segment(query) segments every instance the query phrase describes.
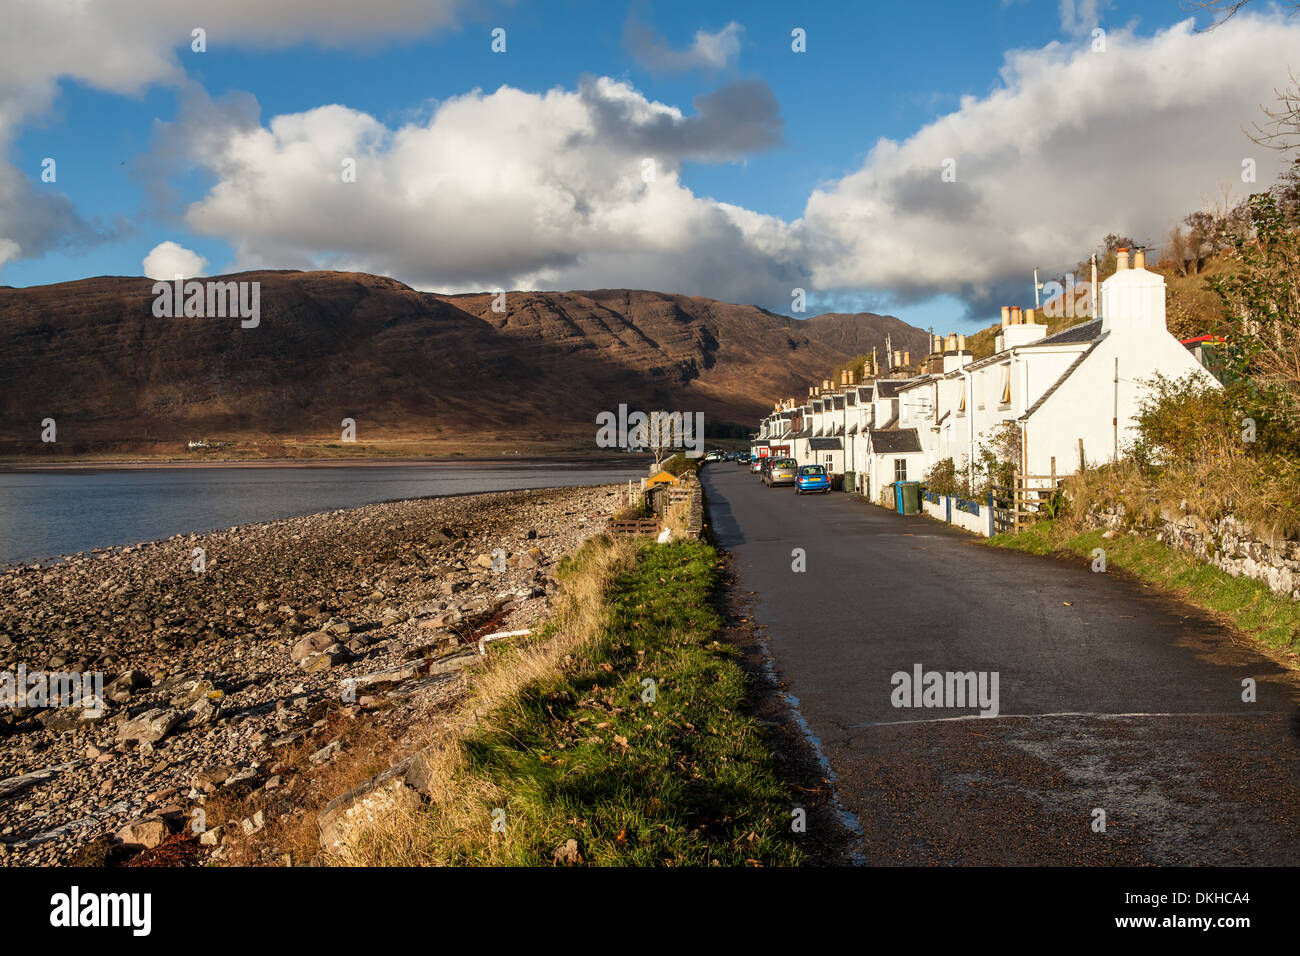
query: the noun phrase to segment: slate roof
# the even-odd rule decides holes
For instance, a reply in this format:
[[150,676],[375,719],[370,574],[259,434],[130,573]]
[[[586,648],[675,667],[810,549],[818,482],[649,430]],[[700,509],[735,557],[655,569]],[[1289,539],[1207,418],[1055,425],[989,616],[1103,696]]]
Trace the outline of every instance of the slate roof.
[[1101,334],[1102,319],[1098,318],[1076,325],[1032,343],[1020,346],[1018,348],[1031,348],[1051,345],[1092,342],[1098,339]]
[[870,437],[873,453],[878,454],[885,454],[918,453],[922,450],[916,428],[907,429],[879,430],[870,430]]
[[810,440],[810,449],[815,451],[842,450],[842,442],[837,438],[814,438]]
[[884,398],[892,398],[897,396],[900,389],[912,383],[911,379],[906,381],[878,381],[875,386],[877,393],[877,397]]

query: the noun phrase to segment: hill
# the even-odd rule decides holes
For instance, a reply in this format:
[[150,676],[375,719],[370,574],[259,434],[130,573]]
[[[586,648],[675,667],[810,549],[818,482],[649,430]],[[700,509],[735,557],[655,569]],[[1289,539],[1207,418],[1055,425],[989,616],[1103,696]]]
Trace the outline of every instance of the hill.
[[504,315],[493,311],[491,294],[449,296],[418,292],[391,278],[352,273],[270,271],[235,274],[207,280],[260,282],[260,323],[243,329],[238,318],[154,317],[151,279],[107,277],[26,289],[0,287],[0,455],[23,456],[55,453],[39,441],[42,419],[54,418],[58,429],[57,454],[166,453],[197,437],[232,442],[242,448],[313,443],[320,447],[338,442],[342,418],[355,418],[358,442],[558,442],[592,450],[595,414],[619,405],[703,412],[709,430],[749,427],[780,395],[797,394],[854,351],[910,334],[912,349],[924,346],[925,334],[890,317],[868,313],[797,320],[747,305],[648,291],[509,292]]

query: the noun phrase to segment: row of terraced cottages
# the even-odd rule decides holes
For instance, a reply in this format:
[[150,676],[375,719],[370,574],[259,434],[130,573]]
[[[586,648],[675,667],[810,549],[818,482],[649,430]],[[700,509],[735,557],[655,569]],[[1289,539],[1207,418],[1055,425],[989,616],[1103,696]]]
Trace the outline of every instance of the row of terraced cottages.
[[1031,476],[1068,475],[1085,463],[1096,464],[1123,454],[1135,431],[1135,417],[1150,379],[1158,373],[1174,379],[1190,374],[1218,384],[1192,351],[1167,331],[1164,278],[1146,269],[1141,250],[1130,269],[1127,250],[1120,250],[1117,272],[1102,283],[1100,316],[1049,336],[1032,309],[1004,308],[993,354],[975,360],[962,335],[934,336],[931,353],[914,369],[898,352],[891,356],[889,375],[859,384],[845,371],[839,383],[824,381],[801,403],[791,398],[777,404],[751,441],[754,455],[786,455],[804,464],[824,464],[841,486],[880,504],[891,500],[894,481],[920,481],[933,464],[951,457],[957,471],[977,485],[984,455],[1010,427],[1019,443],[1018,473]]

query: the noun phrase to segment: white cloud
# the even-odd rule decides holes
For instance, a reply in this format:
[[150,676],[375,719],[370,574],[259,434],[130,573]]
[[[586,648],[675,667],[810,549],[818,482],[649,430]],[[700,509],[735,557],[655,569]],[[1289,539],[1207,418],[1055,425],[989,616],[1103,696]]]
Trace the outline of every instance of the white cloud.
[[[328,46],[353,46],[386,38],[411,38],[452,25],[466,0],[282,0],[270,4],[262,0],[166,0],[4,0],[0,47],[0,156],[6,152],[22,122],[46,111],[54,104],[60,80],[73,79],[108,92],[131,95],[154,83],[179,84],[188,65],[201,65],[204,54],[191,52],[192,30],[204,28],[208,51],[234,47],[275,48],[308,41]],[[26,174],[0,160],[0,239],[20,245],[24,256],[38,256],[55,247],[90,243],[110,235],[101,226],[83,221],[66,199],[49,188],[33,190]]]
[[636,59],[645,66],[656,71],[722,70],[738,58],[743,27],[734,21],[717,31],[697,30],[691,45],[683,50],[674,49],[652,30],[629,20],[625,30],[625,44]]
[[[781,125],[770,90],[760,84],[736,84],[716,93],[729,109],[712,110],[713,98],[702,96],[697,116],[646,98],[627,84],[604,78],[585,82],[577,91],[553,90],[539,95],[504,86],[489,95],[477,91],[443,102],[428,120],[391,129],[367,114],[337,104],[273,118],[267,126],[233,126],[224,136],[208,136],[192,156],[218,179],[208,194],[186,212],[189,228],[233,242],[241,268],[310,266],[382,271],[427,289],[560,288],[636,285],[750,298],[759,293],[788,295],[795,268],[786,255],[789,229],[780,221],[695,196],[679,179],[683,159],[715,159],[774,142]],[[343,181],[346,160],[355,160],[355,182]]]
[[[1110,32],[1105,54],[1053,43],[1044,49],[1007,54],[1000,88],[984,98],[966,97],[958,110],[931,123],[903,142],[878,140],[860,169],[812,193],[801,225],[816,286],[835,289],[887,289],[905,302],[949,292],[986,308],[1014,287],[1019,300],[1035,266],[1054,270],[1074,263],[1111,231],[1159,244],[1173,222],[1230,183],[1238,197],[1268,186],[1281,168],[1281,157],[1250,142],[1242,130],[1260,116],[1258,104],[1271,103],[1300,47],[1300,22],[1275,16],[1235,19],[1209,34],[1195,34],[1190,20],[1143,40],[1123,31]],[[1259,184],[1242,184],[1240,177],[1245,156],[1257,159]],[[956,182],[943,182],[940,173],[945,159],[956,160]]]
[[142,262],[143,272],[146,277],[157,280],[173,280],[178,274],[188,279],[203,276],[207,261],[204,257],[172,241],[163,241],[147,254]]

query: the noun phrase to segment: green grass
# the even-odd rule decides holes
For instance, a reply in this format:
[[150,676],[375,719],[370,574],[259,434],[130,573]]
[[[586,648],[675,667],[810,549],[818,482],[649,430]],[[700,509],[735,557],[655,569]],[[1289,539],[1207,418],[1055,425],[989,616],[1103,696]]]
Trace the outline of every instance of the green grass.
[[[584,862],[597,865],[795,865],[802,859],[791,832],[791,799],[779,779],[759,725],[745,713],[749,684],[733,649],[716,641],[722,622],[710,603],[719,585],[717,551],[701,542],[684,541],[665,546],[647,544],[638,549],[634,569],[615,578],[608,593],[609,614],[596,638],[556,676],[533,681],[494,715],[490,728],[465,741],[466,769],[504,796],[508,834],[490,852],[490,862],[517,865],[552,865],[552,850],[575,838]],[[646,702],[647,679],[654,681],[655,702]]]
[[1235,577],[1184,552],[1180,552],[1148,537],[1120,532],[1107,540],[1100,529],[1076,535],[1056,522],[1042,521],[1016,535],[1000,535],[989,540],[988,545],[1040,554],[1073,554],[1090,560],[1094,549],[1103,548],[1108,568],[1120,568],[1156,588],[1169,592],[1190,604],[1221,616],[1237,629],[1275,650],[1300,650],[1300,603],[1271,591],[1265,583],[1253,579]]

